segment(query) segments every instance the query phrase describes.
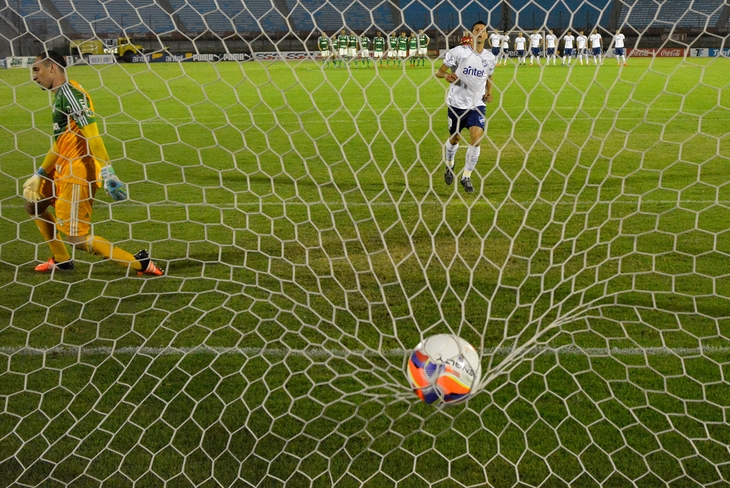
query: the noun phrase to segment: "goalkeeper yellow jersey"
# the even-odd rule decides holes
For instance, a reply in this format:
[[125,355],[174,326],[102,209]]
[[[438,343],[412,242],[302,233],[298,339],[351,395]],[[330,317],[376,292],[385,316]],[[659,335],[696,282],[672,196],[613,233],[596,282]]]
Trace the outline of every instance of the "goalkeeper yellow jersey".
[[52,109],[53,135],[58,148],[58,157],[54,174],[54,180],[62,180],[66,183],[83,184],[90,182],[97,181],[96,186],[100,186],[99,178],[100,164],[91,156],[87,140],[81,132],[80,128],[96,122],[93,105],[90,95],[75,81],[69,80],[60,86],[56,93]]

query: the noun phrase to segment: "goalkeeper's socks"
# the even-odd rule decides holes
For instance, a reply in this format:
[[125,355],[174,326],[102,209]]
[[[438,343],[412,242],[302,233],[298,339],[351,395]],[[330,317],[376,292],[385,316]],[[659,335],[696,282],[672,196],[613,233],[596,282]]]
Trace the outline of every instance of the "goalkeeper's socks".
[[63,263],[71,259],[69,254],[61,238],[60,234],[56,234],[56,221],[54,215],[47,210],[44,213],[34,219],[35,222],[41,234],[48,245],[54,257],[56,263]]
[[89,253],[113,260],[124,266],[130,266],[137,271],[141,270],[142,266],[135,256],[128,252],[120,248],[113,246],[112,243],[102,237],[95,236],[93,237],[89,237],[86,242],[87,250]]
[[448,166],[453,167],[454,163],[455,156],[458,150],[459,144],[452,144],[448,139],[445,144],[445,158]]

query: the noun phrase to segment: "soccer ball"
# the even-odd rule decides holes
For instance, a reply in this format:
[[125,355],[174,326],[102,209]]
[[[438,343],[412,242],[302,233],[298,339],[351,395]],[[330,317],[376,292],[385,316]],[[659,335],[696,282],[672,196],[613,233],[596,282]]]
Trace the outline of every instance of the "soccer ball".
[[479,356],[474,347],[462,338],[451,334],[437,334],[427,338],[416,346],[408,361],[407,368],[407,376],[410,384],[420,399],[429,404],[440,402],[447,404],[453,404],[466,400],[474,391],[478,385],[481,375],[481,366]]

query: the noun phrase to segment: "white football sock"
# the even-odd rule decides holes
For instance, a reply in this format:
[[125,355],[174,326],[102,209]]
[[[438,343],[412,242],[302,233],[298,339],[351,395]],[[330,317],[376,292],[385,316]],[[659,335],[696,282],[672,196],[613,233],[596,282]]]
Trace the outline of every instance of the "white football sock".
[[481,149],[480,146],[472,146],[470,145],[467,150],[466,157],[465,170],[469,172],[469,175],[475,168],[476,164],[477,164]]

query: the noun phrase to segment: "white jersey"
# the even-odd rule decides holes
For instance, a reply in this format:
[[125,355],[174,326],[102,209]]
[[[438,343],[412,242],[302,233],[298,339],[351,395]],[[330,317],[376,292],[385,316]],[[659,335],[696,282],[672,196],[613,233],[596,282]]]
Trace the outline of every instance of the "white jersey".
[[593,48],[597,48],[601,47],[601,36],[599,33],[595,33],[590,35],[589,39],[591,43],[591,47]]
[[525,38],[520,36],[515,39],[515,44],[516,50],[524,50],[525,48],[526,39]]
[[555,48],[556,46],[557,37],[556,36],[552,34],[548,34],[545,38],[547,45],[548,48]]
[[501,36],[502,48],[505,49],[509,49],[509,43],[510,39],[509,35],[503,35]]
[[571,35],[566,35],[568,36],[564,36],[563,41],[564,39],[564,47],[567,49],[571,49],[573,48],[573,44],[575,40],[575,37]]
[[617,34],[614,39],[616,48],[622,48],[624,47],[624,43],[625,37],[623,34]]
[[499,33],[495,33],[490,36],[490,43],[492,47],[500,47],[501,37],[502,37]]
[[534,33],[530,35],[530,43],[531,47],[540,47],[541,45],[542,38],[543,38],[541,34],[537,33]]
[[446,100],[447,105],[460,109],[473,109],[480,106],[485,106],[483,99],[486,92],[486,84],[488,77],[493,74],[496,64],[496,59],[489,49],[485,49],[479,54],[470,46],[458,46],[446,52],[443,64],[459,77],[456,81],[450,84]]
[[580,49],[584,49],[586,48],[587,40],[586,36],[582,35],[581,35],[576,38],[577,48]]

